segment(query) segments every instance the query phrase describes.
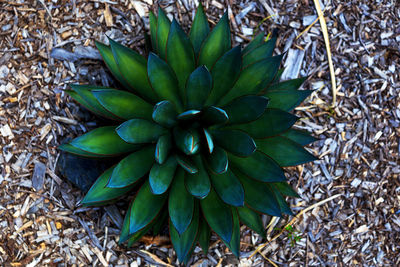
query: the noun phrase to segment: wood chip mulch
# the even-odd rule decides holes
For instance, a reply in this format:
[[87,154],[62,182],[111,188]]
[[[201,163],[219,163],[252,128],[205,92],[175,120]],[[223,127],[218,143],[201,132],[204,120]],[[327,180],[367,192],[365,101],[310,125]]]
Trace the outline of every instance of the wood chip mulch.
[[[213,0],[203,1],[211,22],[215,22],[226,9],[229,13],[235,43],[247,43],[257,31],[269,32],[274,28],[281,30],[276,53],[287,52],[284,58],[285,79],[308,75],[304,88],[316,90],[295,113],[303,118],[297,127],[311,131],[320,139],[309,148],[321,159],[311,164],[288,169],[288,178],[302,196],[290,201],[297,218],[287,217],[272,220],[269,226],[269,243],[242,227],[242,256],[237,260],[218,239],[213,239],[210,253],[204,257],[198,247],[190,264],[196,266],[400,266],[400,78],[400,1],[377,1],[320,1],[328,29],[337,87],[337,106],[331,109],[332,96],[327,55],[317,12],[312,0],[284,1]],[[143,32],[148,26],[147,11],[160,3],[170,15],[179,19],[187,29],[192,20],[197,0],[159,1],[153,5],[153,1],[111,0],[72,1],[60,0],[0,0],[0,260],[1,266],[111,266],[178,265],[170,244],[163,236],[147,237],[130,249],[118,244],[120,218],[125,211],[113,206],[105,208],[84,208],[78,204],[84,195],[59,175],[55,169],[59,154],[57,147],[63,139],[79,135],[96,126],[95,118],[87,114],[62,91],[74,82],[109,85],[111,80],[94,47],[94,40],[106,41],[106,36],[143,51]],[[281,231],[291,221],[293,231]]]

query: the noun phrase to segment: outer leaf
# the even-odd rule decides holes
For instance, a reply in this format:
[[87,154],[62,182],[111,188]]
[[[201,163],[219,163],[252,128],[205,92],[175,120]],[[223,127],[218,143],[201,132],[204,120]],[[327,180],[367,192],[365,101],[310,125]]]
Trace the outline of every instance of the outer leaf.
[[174,72],[167,63],[151,52],[148,59],[148,71],[149,79],[155,91],[161,99],[164,99],[169,101],[175,105],[176,109],[180,112],[182,111],[182,104],[181,100],[179,96],[178,81],[176,77]]
[[185,183],[185,171],[179,168],[176,175],[169,193],[169,205],[168,209],[170,218],[173,225],[177,231],[179,235],[186,231],[191,222],[193,217],[194,205],[194,199],[192,195],[186,190]]
[[285,176],[282,170],[278,164],[274,162],[271,158],[259,151],[255,151],[251,156],[244,158],[237,157],[233,155],[229,154],[229,160],[232,165],[244,174],[254,179],[265,182],[280,182],[286,180]]
[[279,136],[274,137],[256,140],[257,145],[258,149],[266,154],[276,161],[279,165],[285,167],[290,166],[294,166],[316,160],[318,159],[306,150],[300,145],[293,141],[285,137]]
[[260,33],[243,49],[242,54],[244,55],[260,45],[264,43],[264,33]]
[[170,102],[165,100],[158,103],[154,106],[154,108],[152,116],[153,120],[159,124],[166,127],[171,127],[175,125],[176,123],[176,117],[178,114],[174,106],[175,105]]
[[181,128],[177,127],[173,130],[174,135],[175,143],[179,149],[185,153],[187,155],[191,155],[195,154],[199,151],[200,147],[200,136],[197,130],[192,128],[190,129],[185,130]]
[[266,88],[266,92],[278,91],[297,90],[304,82],[307,78],[308,77],[301,77],[303,78],[294,79],[278,83],[272,85]]
[[225,13],[211,32],[204,41],[201,47],[198,61],[198,65],[205,65],[209,70],[213,66],[216,61],[227,51],[231,48],[231,42],[229,22],[227,13]]
[[267,84],[272,81],[277,71],[281,61],[282,57],[281,55],[277,56],[260,60],[254,63],[243,69],[240,75],[232,89],[219,101],[219,105],[224,105],[236,98],[244,95],[255,94],[259,93],[260,90],[259,85]]
[[222,109],[217,107],[212,106],[208,106],[210,107],[207,107],[203,110],[201,119],[205,124],[210,125],[215,125],[222,124],[227,122],[229,118],[226,112]]
[[170,222],[170,236],[179,261],[183,262],[190,252],[195,243],[199,227],[199,212],[197,207],[194,213],[192,222],[191,223],[185,232],[180,235],[175,228],[172,222]]
[[234,172],[241,182],[243,186],[246,193],[245,196],[245,202],[252,208],[260,212],[274,216],[280,217],[281,215],[279,204],[275,198],[273,191],[269,188],[267,183],[260,182],[246,177],[241,173],[235,170]]
[[221,199],[226,203],[232,206],[240,207],[244,205],[244,191],[242,185],[231,170],[229,170],[222,174],[211,174],[211,181],[215,190]]
[[221,201],[217,195],[214,190],[211,190],[207,197],[200,201],[203,214],[208,224],[220,237],[225,243],[230,243],[232,237],[233,227],[233,223],[232,212],[228,205]]
[[238,213],[236,209],[236,208],[231,207],[231,209],[233,217],[233,229],[231,241],[229,243],[225,242],[226,246],[231,250],[236,257],[239,257],[240,245],[240,223]]
[[178,163],[184,170],[190,174],[195,174],[199,171],[195,164],[193,162],[190,158],[183,155],[179,155],[179,153],[176,157]]
[[151,101],[153,103],[157,100],[157,96],[151,88],[149,81],[147,77],[147,63],[145,58],[134,51],[110,39],[109,39],[111,48],[121,74],[123,78],[130,86],[136,92],[142,97],[147,100]]
[[292,188],[287,182],[280,182],[278,183],[272,183],[273,186],[277,188],[277,191],[278,189],[280,193],[286,196],[289,196],[298,198],[300,197]]
[[205,14],[203,8],[203,7],[200,2],[199,5],[197,9],[196,14],[193,21],[192,26],[190,30],[190,39],[193,45],[193,46],[196,56],[199,52],[202,44],[208,35],[210,30],[209,27],[206,15]]
[[155,195],[151,192],[149,182],[146,181],[140,189],[135,199],[133,200],[131,209],[126,216],[130,216],[130,227],[129,233],[133,234],[142,229],[152,221],[157,215],[163,206],[167,196],[167,194],[159,195]]
[[151,40],[153,51],[157,52],[157,18],[151,10],[149,12],[149,18],[150,30]]
[[244,96],[236,99],[227,105],[223,107],[228,115],[229,119],[229,124],[237,124],[246,123],[258,119],[264,112],[269,102],[267,98],[260,96],[251,95],[249,96]]
[[255,48],[246,54],[243,55],[243,66],[245,67],[259,60],[272,56],[274,48],[276,43],[277,37],[272,37],[271,39]]
[[169,220],[169,216],[168,211],[165,207],[163,209],[157,217],[157,220],[154,221],[151,226],[152,230],[152,234],[156,236],[156,235],[160,235],[161,233],[165,228],[166,224],[168,224]]
[[273,80],[270,84],[272,85],[270,86],[277,84],[275,83],[279,83],[282,75],[285,69],[286,68],[282,68],[278,70]]
[[104,156],[112,156],[121,154],[133,151],[138,149],[140,147],[138,145],[128,144],[117,135],[115,126],[108,126],[104,127],[100,127],[89,132],[72,140],[69,144],[79,149],[90,153],[99,155]]
[[130,247],[132,247],[133,244],[138,241],[147,233],[148,233],[151,228],[152,224],[150,224],[141,230],[137,232],[129,237],[127,246]]
[[81,203],[86,206],[99,205],[106,203],[119,197],[125,194],[131,190],[134,185],[128,186],[124,188],[111,188],[105,187],[114,169],[114,166],[105,171],[96,181],[85,196]]
[[137,96],[131,93],[124,91],[112,89],[108,89],[104,90],[93,90],[92,93],[100,103],[105,109],[118,117],[126,120],[134,118],[138,118],[151,119],[151,116],[153,108],[150,104],[145,101]]
[[121,244],[127,240],[128,240],[128,247],[132,246],[133,243],[137,241],[149,231],[154,223],[149,224],[141,230],[140,230],[134,234],[129,234],[130,220],[130,216],[129,216],[132,205],[132,201],[129,206],[127,214],[124,219],[123,225],[121,231],[119,239],[119,244]]
[[160,7],[158,10],[157,31],[157,51],[159,56],[163,59],[165,59],[167,41],[170,28],[170,21],[164,12]]
[[286,111],[290,111],[292,110],[303,102],[313,91],[311,90],[281,90],[279,91],[266,91],[268,92],[264,94],[270,101],[269,105],[267,106],[270,108],[275,108],[280,109]]
[[293,214],[290,208],[286,202],[286,201],[279,191],[273,189],[275,189],[275,188],[271,186],[269,186],[270,190],[273,192],[276,199],[279,205],[281,212],[289,215],[293,215]]
[[203,251],[204,255],[207,255],[209,247],[210,240],[211,234],[211,230],[204,218],[202,218],[200,222],[199,229],[198,241]]
[[200,66],[190,74],[189,78],[186,85],[186,95],[187,99],[186,101],[188,109],[200,109],[202,108],[210,93],[212,85],[212,77],[211,75],[205,66]]
[[157,163],[162,164],[164,163],[167,158],[170,151],[172,147],[172,139],[170,134],[169,133],[162,136],[160,136],[157,142],[155,153],[155,159]]
[[254,141],[250,136],[245,133],[241,131],[235,130],[212,130],[211,133],[216,144],[217,144],[226,150],[236,155],[245,157],[251,155],[256,149],[256,145]]
[[314,142],[318,140],[310,135],[308,132],[300,130],[293,129],[289,129],[281,134],[280,135],[284,137],[288,138],[293,141],[301,145],[302,146],[304,146]]
[[236,81],[240,73],[242,64],[240,46],[236,46],[222,56],[215,64],[211,70],[213,85],[210,95],[205,103],[208,105],[214,105],[232,88]]
[[189,39],[176,20],[173,20],[169,33],[167,44],[167,53],[166,55],[169,66],[171,66],[175,73],[178,80],[180,96],[185,96],[185,85],[187,80],[189,76],[195,68],[195,57],[192,45]]
[[144,143],[148,143],[156,141],[161,135],[165,133],[165,129],[157,124],[153,122],[147,120],[141,119],[132,119],[125,122],[116,128],[116,131],[120,137],[124,140],[129,143],[137,144]]
[[147,174],[153,164],[154,148],[153,146],[149,146],[141,149],[129,155],[119,162],[112,173],[111,177],[106,187],[113,188],[122,188],[132,184],[136,182],[146,174]]
[[225,128],[236,129],[241,130],[246,132],[254,138],[264,138],[277,135],[287,130],[294,125],[294,124],[298,119],[298,117],[290,113],[277,109],[273,109],[267,108],[263,115],[255,121],[246,124],[234,125]]
[[251,229],[256,232],[263,238],[265,238],[265,231],[263,223],[259,214],[258,214],[252,210],[246,207],[238,207],[237,209],[240,219],[240,221],[246,225]]
[[186,175],[185,183],[188,191],[190,193],[194,196],[201,199],[205,197],[209,194],[211,186],[210,181],[208,174],[200,157],[201,156],[194,156],[194,160],[198,169],[198,173],[190,174]]
[[226,151],[221,148],[217,146],[216,146],[214,150],[210,155],[206,156],[208,166],[214,173],[219,174],[225,173],[228,169],[228,157]]
[[149,178],[150,187],[153,194],[159,195],[162,194],[167,191],[175,174],[175,173],[177,166],[177,162],[174,156],[170,156],[166,161],[166,162],[162,164],[154,163],[154,164],[150,171]]
[[214,143],[211,135],[208,130],[204,129],[203,130],[204,134],[206,143],[209,153],[212,153],[214,149]]
[[58,149],[80,156],[87,157],[100,158],[104,157],[108,157],[107,155],[103,155],[95,154],[82,150],[76,147],[71,145],[71,144],[66,143],[59,146]]

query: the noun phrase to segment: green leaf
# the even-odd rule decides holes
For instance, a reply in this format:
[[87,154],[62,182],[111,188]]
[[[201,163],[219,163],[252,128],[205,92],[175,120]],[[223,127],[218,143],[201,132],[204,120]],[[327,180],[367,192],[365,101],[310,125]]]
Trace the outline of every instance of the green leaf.
[[113,114],[118,117],[126,120],[134,118],[138,118],[151,119],[151,116],[153,108],[151,105],[139,97],[131,93],[124,91],[113,89],[106,89],[102,90],[93,90],[92,93],[100,103],[105,109]]
[[234,129],[241,130],[247,133],[254,138],[264,138],[274,136],[282,133],[292,127],[298,119],[298,117],[290,113],[277,109],[267,108],[262,116],[258,119],[252,122],[244,124],[228,126],[224,128],[230,129]]
[[149,17],[150,31],[152,47],[153,51],[157,52],[157,18],[154,13],[150,10],[149,13]]
[[246,207],[238,207],[237,209],[239,216],[241,222],[257,233],[263,238],[265,238],[265,231],[263,223],[259,214],[252,210]]
[[103,155],[95,154],[85,151],[73,146],[70,144],[66,143],[59,146],[58,149],[62,150],[66,152],[74,154],[79,156],[97,158],[108,157],[107,155]]
[[150,53],[148,60],[148,73],[149,79],[155,91],[161,99],[169,101],[175,105],[176,109],[180,112],[182,112],[182,104],[181,100],[179,96],[178,81],[176,77],[174,72],[168,64],[153,53]]
[[288,138],[293,141],[301,145],[301,146],[305,146],[318,140],[319,139],[315,138],[312,136],[306,131],[291,129],[290,129],[279,135]]
[[158,195],[162,194],[167,191],[169,187],[174,176],[175,172],[177,168],[177,162],[175,157],[174,156],[170,156],[163,164],[154,163],[154,164],[150,171],[149,177],[149,181],[152,193]]
[[[124,219],[122,228],[120,234],[118,243],[121,244],[127,240],[133,240],[137,241],[143,234],[144,236],[144,232],[146,232],[151,228],[148,226],[146,227],[140,231],[139,230],[136,234],[130,235],[129,232],[130,220],[129,216],[125,216]],[[128,209],[128,214],[130,210],[132,202],[131,202]]]
[[75,94],[70,92],[66,92],[77,101],[91,111],[101,116],[115,120],[120,120],[120,118],[119,118],[104,108],[95,97],[93,93],[92,94],[92,90],[98,90],[109,89],[108,87],[104,87],[88,85],[81,85],[74,84],[69,86],[77,93]]
[[259,34],[243,49],[242,54],[244,55],[260,45],[264,43],[264,33],[261,33]]
[[240,73],[242,64],[241,57],[240,46],[236,46],[224,54],[215,64],[211,70],[213,85],[210,95],[206,101],[206,105],[214,105],[232,88],[236,81]]
[[143,98],[153,103],[157,100],[157,96],[152,89],[147,76],[147,63],[145,58],[134,51],[116,42],[109,38],[111,48],[121,74],[123,78],[130,86],[136,92]]
[[177,255],[179,262],[183,262],[190,252],[195,243],[199,227],[199,212],[198,208],[196,208],[193,215],[193,219],[186,231],[181,234],[180,235],[170,220],[170,234],[171,240]]
[[227,105],[223,107],[228,115],[229,119],[229,124],[238,124],[245,123],[253,121],[257,119],[264,113],[269,101],[266,97],[251,95],[249,96],[244,96],[236,99],[231,102]]
[[285,69],[286,68],[282,68],[278,70],[273,80],[272,80],[270,84],[272,85],[276,85],[275,84],[280,82],[281,77]]
[[204,129],[203,130],[204,134],[206,143],[209,153],[212,153],[214,149],[214,143],[211,135],[208,130]]
[[224,242],[226,245],[232,252],[236,257],[239,257],[240,247],[240,223],[238,213],[236,209],[236,208],[231,207],[232,214],[233,218],[233,228],[231,241],[228,243],[224,241]]
[[160,136],[157,142],[155,153],[155,159],[157,163],[162,164],[164,163],[167,158],[172,147],[172,139],[170,134],[168,132],[167,134]]
[[249,52],[243,55],[243,65],[244,69],[247,66],[265,58],[270,57],[272,56],[275,46],[277,39],[277,37],[272,37],[271,39],[255,48]]
[[286,180],[285,176],[282,170],[278,164],[269,157],[261,152],[256,150],[251,156],[244,158],[238,157],[231,154],[229,156],[229,160],[232,165],[244,174],[254,179],[264,182],[280,182]]
[[132,247],[133,244],[141,239],[145,234],[149,232],[150,229],[152,224],[150,224],[141,230],[137,232],[129,237],[127,247]]
[[269,188],[267,183],[260,182],[244,176],[241,172],[235,170],[234,172],[241,182],[243,186],[246,193],[245,196],[245,202],[253,209],[260,212],[274,216],[280,217],[281,215],[279,204],[275,198],[274,194],[270,188]]
[[169,221],[169,217],[168,210],[164,207],[157,217],[157,218],[151,225],[152,235],[155,236],[163,234],[163,233],[160,232],[164,232],[165,228]]
[[266,154],[276,161],[280,166],[285,167],[290,166],[294,166],[316,160],[318,159],[300,145],[293,141],[285,137],[279,136],[269,138],[261,139],[256,140],[256,142],[258,149]]
[[131,119],[118,126],[116,129],[116,131],[120,137],[124,140],[129,143],[137,144],[144,143],[150,143],[156,141],[161,135],[165,133],[166,129],[153,122],[147,120],[141,119]]
[[270,86],[265,89],[265,92],[282,91],[287,91],[300,89],[298,88],[303,84],[306,79],[307,81],[307,77],[303,77],[301,78],[289,80],[282,82],[274,84]]
[[281,212],[289,215],[293,215],[293,213],[290,208],[286,202],[286,201],[279,191],[275,188],[273,186],[269,186],[270,190],[273,192],[276,199],[279,205]]
[[140,146],[134,144],[130,144],[121,139],[116,132],[116,126],[107,126],[105,127],[100,127],[82,135],[72,140],[69,144],[86,152],[102,156],[113,156],[137,150]]
[[202,218],[200,222],[199,229],[198,241],[203,251],[204,255],[207,255],[209,247],[210,240],[211,234],[211,230],[204,218]]
[[221,199],[226,203],[232,206],[239,207],[244,205],[244,192],[243,188],[241,184],[237,178],[231,170],[229,170],[222,174],[210,174],[211,180],[213,187]]
[[202,161],[201,157],[198,155],[193,157],[196,165],[198,169],[198,172],[191,174],[186,175],[185,181],[186,187],[189,193],[196,197],[201,199],[205,197],[209,194],[211,186],[211,185],[208,173],[204,166],[204,164]]
[[204,41],[199,52],[198,65],[205,65],[210,70],[214,64],[224,53],[230,49],[231,45],[230,29],[229,25],[229,21],[227,13],[225,13],[211,32]]
[[199,52],[202,44],[208,35],[210,30],[209,27],[206,15],[205,14],[203,8],[203,7],[200,2],[199,5],[197,9],[196,14],[193,21],[192,26],[190,30],[190,39],[193,45],[194,51],[197,56]]
[[182,169],[178,169],[174,180],[169,193],[169,204],[168,208],[171,221],[173,225],[176,229],[180,236],[186,230],[191,222],[193,217],[194,205],[194,199],[192,195],[186,190],[185,183],[185,171]]
[[179,153],[176,157],[178,164],[186,171],[190,174],[194,174],[198,172],[198,168],[196,166],[190,158],[183,155],[179,155]]
[[202,108],[210,93],[212,85],[212,77],[211,75],[205,66],[200,66],[191,73],[188,79],[186,86],[187,107],[190,109],[200,109]]
[[105,171],[96,181],[91,187],[87,194],[85,196],[81,203],[86,206],[101,205],[122,196],[132,190],[134,185],[129,186],[122,188],[110,188],[106,187],[107,184],[110,178],[115,166],[113,166]]
[[158,214],[163,206],[165,201],[167,197],[167,194],[159,195],[155,195],[151,192],[149,182],[146,181],[140,189],[138,193],[133,201],[131,209],[128,211],[127,216],[130,216],[130,222],[129,233],[133,234],[142,229],[155,219]]
[[153,120],[159,124],[168,128],[174,126],[176,123],[176,118],[178,114],[174,106],[171,102],[165,100],[156,104],[153,111],[152,116]]
[[133,90],[131,86],[125,81],[119,69],[115,58],[114,57],[113,52],[111,48],[111,46],[108,46],[100,42],[95,41],[95,44],[101,55],[108,69],[110,70],[112,74],[126,89]]
[[204,108],[203,112],[202,113],[201,119],[205,124],[210,125],[216,125],[226,123],[229,119],[229,118],[226,112],[222,109],[217,107],[211,106]]
[[185,88],[186,82],[189,76],[195,68],[195,57],[192,45],[189,39],[176,20],[174,19],[171,25],[168,38],[167,45],[167,49],[166,60],[169,66],[171,66],[175,73],[178,80],[179,88],[180,95],[185,96]]
[[175,127],[173,131],[173,132],[175,143],[179,149],[187,155],[191,155],[195,154],[199,151],[200,147],[200,136],[197,130],[192,128],[188,129],[183,129],[179,127]]
[[141,149],[131,154],[120,161],[115,168],[107,185],[107,187],[112,188],[122,188],[130,185],[136,182],[146,174],[147,174],[153,164],[154,148],[153,146],[149,146]]
[[292,188],[287,182],[280,182],[276,183],[272,183],[273,186],[277,188],[277,191],[278,189],[280,193],[286,196],[297,197],[295,198],[300,198],[300,197]]
[[246,157],[252,154],[256,149],[256,145],[253,139],[248,135],[244,132],[236,130],[212,130],[211,133],[216,144],[220,146],[224,149],[236,155]]
[[313,91],[314,90],[282,90],[278,91],[266,91],[265,96],[271,101],[268,105],[269,108],[275,108],[280,109],[286,111],[290,111],[292,110],[303,102]]
[[226,151],[221,148],[217,146],[216,146],[211,154],[206,156],[207,163],[209,168],[215,173],[217,174],[221,174],[226,172],[228,168],[228,157]]
[[178,115],[177,118],[180,120],[192,120],[199,116],[201,112],[200,110],[195,110],[191,109],[193,110],[188,110]]
[[215,233],[226,243],[230,243],[232,237],[233,227],[233,223],[232,212],[229,206],[220,200],[215,191],[212,188],[210,192],[206,198],[200,201],[203,214],[208,224]]
[[165,59],[167,42],[171,24],[169,19],[161,8],[158,8],[157,32],[157,51],[159,56],[163,59]]
[[260,85],[267,84],[272,81],[278,69],[282,59],[282,55],[272,57],[260,60],[248,66],[241,71],[240,75],[232,89],[219,100],[219,105],[224,105],[236,98],[245,95],[258,94],[262,88],[260,90]]

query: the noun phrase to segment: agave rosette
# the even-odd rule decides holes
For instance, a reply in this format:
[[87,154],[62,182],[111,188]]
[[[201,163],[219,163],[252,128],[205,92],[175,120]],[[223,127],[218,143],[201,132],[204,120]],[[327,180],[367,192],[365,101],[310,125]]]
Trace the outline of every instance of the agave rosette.
[[97,128],[61,146],[62,150],[88,157],[110,157],[126,155],[120,162],[103,173],[87,193],[82,203],[89,206],[109,204],[135,188],[139,188],[127,211],[120,237],[120,242],[126,241],[131,245],[149,231],[155,231],[169,222],[170,236],[179,260],[188,261],[197,241],[207,254],[211,231],[215,232],[235,255],[239,255],[240,235],[240,223],[244,224],[264,237],[264,229],[260,214],[280,216],[284,213],[291,214],[284,196],[298,196],[287,183],[282,167],[297,165],[316,159],[303,147],[316,140],[307,133],[291,128],[299,118],[289,112],[304,100],[312,91],[298,89],[305,79],[297,79],[279,82],[283,69],[279,69],[282,56],[272,56],[277,37],[273,35],[267,42],[263,34],[258,35],[243,49],[239,46],[231,48],[231,36],[228,18],[226,13],[211,31],[201,5],[197,12],[188,37],[176,20],[170,21],[161,8],[157,17],[150,12],[150,37],[152,49],[147,59],[136,52],[110,39],[108,45],[100,43],[96,44],[107,66],[113,75],[126,90],[88,85],[72,85],[69,95],[88,109],[101,116],[117,121],[116,125]]

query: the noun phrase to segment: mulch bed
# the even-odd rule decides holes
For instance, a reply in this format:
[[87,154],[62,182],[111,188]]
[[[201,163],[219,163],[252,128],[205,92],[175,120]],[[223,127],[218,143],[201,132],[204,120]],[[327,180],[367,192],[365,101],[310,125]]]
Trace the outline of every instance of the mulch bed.
[[[313,132],[320,139],[309,148],[321,159],[313,163],[287,169],[288,178],[302,198],[289,200],[296,217],[265,218],[268,229],[268,240],[262,240],[246,228],[242,228],[242,254],[238,260],[214,237],[210,253],[205,257],[197,247],[190,265],[293,266],[396,266],[400,265],[400,79],[400,3],[396,1],[321,1],[329,33],[335,75],[338,86],[336,107],[331,108],[332,96],[326,49],[320,26],[313,0],[277,1],[270,0],[250,1],[215,0],[204,3],[211,25],[228,9],[234,37],[232,42],[246,44],[257,31],[270,32],[276,27],[281,31],[276,53],[287,52],[284,58],[285,79],[308,75],[308,79],[303,88],[316,90],[295,112],[302,118],[296,127]],[[26,0],[10,1],[0,0],[0,262],[2,266],[112,266],[177,265],[176,257],[169,242],[164,236],[147,237],[130,249],[118,244],[118,234],[124,210],[115,205],[104,208],[83,208],[79,203],[83,196],[82,192],[63,179],[56,169],[59,153],[57,147],[63,139],[81,134],[96,126],[96,118],[84,111],[62,91],[71,83],[113,84],[94,47],[94,40],[105,41],[107,36],[142,51],[144,46],[143,31],[148,29],[147,13],[153,1],[129,1],[93,0],[89,1],[43,0],[34,1]],[[159,1],[171,17],[175,16],[188,29],[193,17],[197,0]],[[290,221],[295,232],[279,231]],[[291,243],[293,235],[299,236],[300,240]]]

